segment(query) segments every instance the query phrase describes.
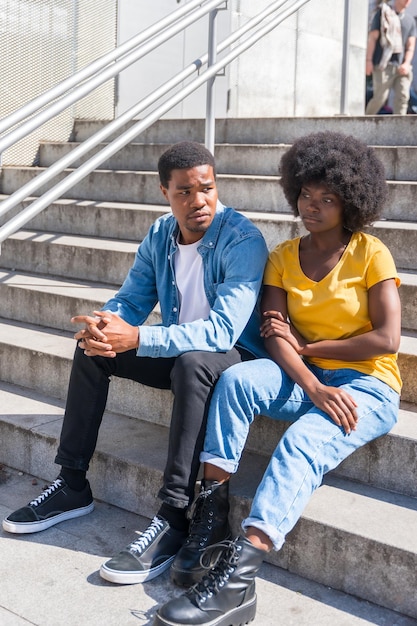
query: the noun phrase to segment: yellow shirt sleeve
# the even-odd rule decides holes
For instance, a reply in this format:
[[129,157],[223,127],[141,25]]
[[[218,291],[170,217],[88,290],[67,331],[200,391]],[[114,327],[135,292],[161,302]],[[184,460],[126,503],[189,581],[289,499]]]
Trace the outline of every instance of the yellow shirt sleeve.
[[[264,275],[264,284],[282,288],[287,292],[287,305],[289,318],[295,327],[307,341],[312,342],[328,339],[333,340],[342,339],[368,332],[371,328],[368,307],[368,291],[374,285],[383,280],[394,279],[398,287],[400,282],[393,258],[387,247],[377,238],[361,232],[352,234],[351,239],[341,258],[334,268],[320,282],[313,281],[304,274],[299,261],[299,250],[300,238],[287,241],[279,245],[270,253]],[[381,378],[398,390],[401,384],[395,355],[389,355],[389,363],[383,364],[383,359],[371,359],[367,361],[350,362],[326,359],[310,359],[311,362],[325,369],[349,367]]]

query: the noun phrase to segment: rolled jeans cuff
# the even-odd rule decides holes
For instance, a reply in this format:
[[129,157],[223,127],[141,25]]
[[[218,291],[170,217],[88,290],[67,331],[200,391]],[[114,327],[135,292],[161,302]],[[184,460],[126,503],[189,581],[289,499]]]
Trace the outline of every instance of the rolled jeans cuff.
[[204,451],[200,453],[200,463],[208,463],[212,465],[216,466],[228,473],[232,474],[236,473],[239,464],[234,461],[230,461],[216,456],[210,453]]
[[273,544],[274,550],[279,551],[284,543],[285,537],[274,527],[256,518],[248,517],[242,521],[241,525],[242,529],[246,532],[249,527],[253,527],[258,529],[267,535]]

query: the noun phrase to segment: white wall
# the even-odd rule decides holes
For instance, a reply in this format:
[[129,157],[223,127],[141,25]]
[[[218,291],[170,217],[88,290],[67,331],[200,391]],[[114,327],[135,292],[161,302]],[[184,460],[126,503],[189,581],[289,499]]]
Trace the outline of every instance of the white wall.
[[[171,78],[186,65],[191,63],[207,51],[208,27],[208,17],[206,16],[190,26],[185,33],[180,33],[122,72],[118,79],[118,94],[117,113],[120,114]],[[160,20],[190,0],[151,0],[118,0],[118,42],[122,43]],[[176,118],[199,117],[205,106],[206,87],[203,86],[183,102],[171,110],[166,117]],[[225,116],[227,102],[227,77],[217,77],[216,82],[216,116]],[[218,40],[224,39],[230,31],[230,11],[219,11],[217,20]],[[144,117],[146,111],[138,117]]]
[[[340,113],[343,31],[345,0],[311,0],[303,8],[232,63],[225,76],[216,79],[217,90],[216,115],[222,117],[320,116]],[[121,76],[119,82],[118,112],[124,111],[136,100],[147,94],[150,89],[160,85],[187,61],[200,56],[206,48],[207,21],[195,26],[191,34],[186,36],[178,35],[154,56],[145,58]],[[364,0],[351,0],[352,16],[349,67],[348,113],[354,115],[363,114],[365,93],[364,87],[368,8]],[[118,0],[119,16],[118,39],[120,43],[178,7],[178,1],[168,0]],[[219,11],[219,39],[242,24],[269,4],[271,0],[228,0],[228,11]],[[199,93],[171,111],[166,117],[204,117],[205,91],[203,87]]]
[[[242,117],[261,116],[322,116],[338,114],[340,110],[342,75],[343,32],[345,0],[311,0],[255,46],[232,67],[233,81],[231,88],[231,98],[232,104],[229,115]],[[362,0],[351,0],[350,52],[348,82],[348,114],[359,115],[364,111],[365,54],[367,33],[367,7]],[[247,17],[253,15],[270,2],[259,0],[255,3],[250,0],[241,0],[241,15],[234,14],[235,26],[242,18],[242,13]]]

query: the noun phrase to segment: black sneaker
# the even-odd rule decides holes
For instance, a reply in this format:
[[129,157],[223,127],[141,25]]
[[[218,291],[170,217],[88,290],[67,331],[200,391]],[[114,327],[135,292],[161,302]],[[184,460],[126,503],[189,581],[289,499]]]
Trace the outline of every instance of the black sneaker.
[[88,481],[83,491],[76,491],[68,487],[62,476],[59,477],[50,485],[35,499],[26,506],[14,511],[3,520],[3,529],[8,532],[22,534],[42,531],[60,522],[85,515],[91,512],[94,508],[92,493]]
[[100,573],[101,577],[113,583],[126,584],[132,584],[150,580],[161,574],[168,569],[185,540],[188,532],[179,531],[171,527],[165,519],[155,516],[149,526],[138,539],[133,542],[124,550],[101,566]]

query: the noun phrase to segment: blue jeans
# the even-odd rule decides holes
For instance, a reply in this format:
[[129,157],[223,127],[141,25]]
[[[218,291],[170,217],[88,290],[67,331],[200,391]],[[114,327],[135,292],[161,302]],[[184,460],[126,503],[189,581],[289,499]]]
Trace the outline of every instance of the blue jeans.
[[255,416],[261,414],[273,418],[292,422],[278,443],[255,495],[249,516],[241,523],[244,529],[250,526],[260,529],[270,538],[277,551],[283,545],[286,535],[295,525],[313,492],[321,484],[324,474],[333,469],[358,448],[389,431],[396,423],[399,405],[399,394],[385,383],[376,378],[351,369],[325,370],[311,365],[312,371],[323,384],[343,388],[356,400],[359,419],[356,430],[347,435],[329,416],[314,405],[300,386],[293,382],[276,363],[268,359],[259,359],[235,365],[223,373],[216,386],[210,406],[204,448],[199,460],[218,466],[230,473],[236,472],[251,424]]

